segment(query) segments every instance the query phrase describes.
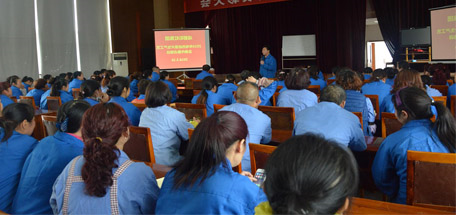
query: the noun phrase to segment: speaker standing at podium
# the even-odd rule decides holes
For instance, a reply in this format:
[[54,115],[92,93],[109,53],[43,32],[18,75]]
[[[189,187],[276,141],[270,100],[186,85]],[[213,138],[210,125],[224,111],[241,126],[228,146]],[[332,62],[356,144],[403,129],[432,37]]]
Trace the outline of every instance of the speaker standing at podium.
[[276,60],[271,54],[270,56],[270,47],[266,45],[262,47],[262,55],[260,61],[260,73],[263,77],[270,78],[274,78],[277,69],[277,65]]

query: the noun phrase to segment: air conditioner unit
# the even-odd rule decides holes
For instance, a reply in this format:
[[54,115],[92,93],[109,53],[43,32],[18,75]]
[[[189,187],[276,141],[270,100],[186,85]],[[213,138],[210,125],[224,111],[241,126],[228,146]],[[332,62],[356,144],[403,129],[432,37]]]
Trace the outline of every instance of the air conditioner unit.
[[116,76],[121,76],[125,77],[128,76],[129,72],[128,67],[128,53],[126,52],[116,52],[118,53],[113,53],[111,54],[113,66],[113,70],[116,72]]

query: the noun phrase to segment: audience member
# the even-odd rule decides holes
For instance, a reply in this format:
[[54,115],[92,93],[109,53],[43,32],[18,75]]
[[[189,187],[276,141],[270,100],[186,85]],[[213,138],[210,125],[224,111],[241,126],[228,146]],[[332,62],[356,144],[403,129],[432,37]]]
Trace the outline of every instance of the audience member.
[[92,106],[93,106],[101,102],[106,102],[109,100],[109,96],[107,96],[107,94],[102,93],[101,89],[101,85],[97,82],[93,80],[86,80],[81,84],[80,89],[80,94],[82,98]]
[[131,125],[136,126],[138,126],[140,117],[141,115],[141,111],[131,103],[127,102],[127,98],[130,93],[129,84],[128,80],[124,77],[122,77],[118,76],[111,79],[109,83],[107,93],[110,97],[110,98],[109,102],[113,102],[121,106],[124,110],[128,116],[130,121]]
[[308,90],[307,89],[311,82],[310,81],[309,73],[304,69],[295,67],[297,68],[292,69],[290,73],[286,76],[285,83],[287,89],[279,94],[277,101],[277,106],[282,107],[293,107],[295,112],[296,113],[309,107],[315,106],[318,102],[318,98],[315,93]]
[[399,73],[403,71],[403,70],[407,70],[410,69],[410,66],[408,62],[404,61],[401,61],[397,63],[398,74]]
[[363,69],[363,74],[364,80],[368,80],[371,79],[371,76],[373,72],[373,69],[371,67],[367,67]]
[[395,85],[394,84],[394,82],[397,72],[398,74],[398,70],[393,68],[385,68],[386,74],[387,74],[387,78],[385,82],[387,84],[391,86]]
[[81,85],[85,79],[84,78],[84,74],[82,72],[78,71],[77,71],[73,73],[73,78],[69,84],[69,90],[67,90],[71,93],[73,88],[80,88]]
[[38,79],[36,82],[36,83],[33,90],[29,91],[26,95],[26,96],[30,96],[34,98],[35,105],[40,108],[40,104],[41,96],[46,92],[44,91],[48,90],[47,83],[45,79]]
[[18,100],[20,97],[20,96],[24,95],[21,90],[21,88],[25,88],[24,87],[21,81],[21,80],[18,76],[14,75],[7,78],[7,82],[10,84],[12,92],[12,96],[17,98]]
[[232,74],[226,76],[226,80],[225,83],[224,83],[218,87],[218,91],[217,94],[219,94],[225,101],[224,103],[228,105],[229,105],[235,102],[235,100],[233,96],[233,92],[237,90],[238,86],[236,85],[235,78]]
[[438,90],[430,87],[432,84],[433,86],[432,78],[426,75],[421,75],[421,81],[423,82],[423,86],[426,90],[427,94],[431,97],[440,96],[442,96],[442,93]]
[[156,66],[155,65],[152,69],[151,78],[150,80],[154,82],[158,81],[160,78],[160,68]]
[[206,77],[210,76],[213,77],[213,76],[210,72],[209,74],[210,66],[206,64],[207,65],[203,65],[202,70],[198,75],[197,73],[196,80],[202,80]]
[[308,70],[310,77],[310,85],[319,85],[321,90],[327,85],[326,81],[323,79],[325,78],[318,75],[322,74],[319,67],[315,65],[311,65]]
[[22,83],[26,92],[22,94],[24,95],[28,93],[29,91],[29,87],[31,87],[33,85],[34,79],[30,77],[26,76],[25,75],[22,79]]
[[219,94],[217,92],[217,82],[215,78],[211,76],[208,76],[203,79],[202,84],[202,89],[200,93],[192,98],[192,103],[195,104],[206,104],[207,114],[208,117],[214,113],[214,109],[213,104],[217,104],[226,105],[225,99]]
[[178,96],[177,94],[177,90],[176,86],[173,83],[169,81],[169,73],[166,71],[161,71],[160,74],[160,80],[167,84],[171,92],[172,96],[171,102],[175,102],[176,101]]
[[55,81],[50,90],[49,94],[46,92],[42,94],[40,102],[40,108],[46,110],[48,109],[47,104],[47,98],[48,96],[55,97],[60,97],[61,101],[62,105],[63,104],[69,101],[73,100],[73,98],[72,94],[68,92],[68,81],[65,79],[60,78]]
[[138,82],[139,95],[140,93],[139,97],[133,100],[132,103],[140,103],[144,104],[145,102],[145,98],[146,90],[149,84],[153,82],[152,81],[148,79],[143,79]]
[[14,103],[14,101],[9,97],[12,97],[12,93],[11,86],[8,82],[0,82],[0,97],[2,104],[4,108],[10,104]]
[[257,72],[250,71],[249,76],[246,80],[246,81],[257,84],[258,85],[260,89],[259,94],[261,100],[261,104],[259,105],[266,106],[272,106],[271,99],[276,91],[277,89],[278,84],[276,81],[270,80],[264,77],[262,78],[260,74]]
[[[378,97],[378,101],[380,110],[383,110],[384,109],[383,105],[383,99],[388,96],[391,90],[391,86],[385,83],[387,77],[385,71],[381,69],[376,69],[369,80],[369,83],[364,84],[361,89],[362,93],[365,95],[377,95]],[[379,113],[376,114],[381,114],[381,112]]]

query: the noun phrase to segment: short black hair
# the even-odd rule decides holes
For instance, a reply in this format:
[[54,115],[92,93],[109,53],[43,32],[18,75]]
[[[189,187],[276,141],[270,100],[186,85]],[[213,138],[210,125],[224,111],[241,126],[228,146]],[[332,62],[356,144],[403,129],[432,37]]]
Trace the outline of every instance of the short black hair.
[[47,74],[43,76],[43,79],[48,80],[52,78],[52,75],[48,74]]
[[82,75],[82,72],[78,71],[77,71],[73,73],[73,79],[75,79]]
[[291,70],[291,72],[286,76],[285,81],[285,85],[288,89],[297,90],[307,89],[311,82],[310,83],[310,78],[309,74],[306,69],[300,68],[301,67],[296,67]]
[[107,93],[110,97],[116,96],[120,96],[121,95],[124,88],[130,89],[129,88],[129,82],[127,78],[119,76],[116,76],[109,81]]
[[141,79],[138,83],[138,90],[140,94],[145,94],[146,92],[146,90],[149,85],[152,81],[148,79]]
[[169,74],[166,70],[164,70],[160,72],[160,78],[161,80],[165,80],[166,77],[170,75]]
[[249,70],[243,70],[240,74],[240,76],[242,80],[246,80],[249,76],[250,72]]
[[320,101],[323,102],[323,101],[328,102],[332,102],[338,104],[336,105],[340,105],[342,102],[346,100],[346,93],[344,89],[338,85],[332,84],[330,85],[328,85],[324,88],[323,89],[320,96]]
[[209,71],[211,67],[208,65],[206,64],[202,66],[202,70],[207,71]]
[[373,69],[371,67],[367,67],[363,69],[363,73],[365,73],[369,74],[373,72]]
[[263,48],[266,48],[269,52],[271,49],[272,48],[268,45],[263,45],[262,49]]
[[170,102],[172,98],[172,95],[170,90],[167,84],[161,81],[156,81],[158,82],[151,82],[148,86],[146,90],[145,97],[145,103],[149,108],[153,108],[157,107],[162,106]]
[[410,66],[408,62],[404,61],[400,61],[399,63],[398,61],[398,70],[399,68],[402,69],[410,69]]

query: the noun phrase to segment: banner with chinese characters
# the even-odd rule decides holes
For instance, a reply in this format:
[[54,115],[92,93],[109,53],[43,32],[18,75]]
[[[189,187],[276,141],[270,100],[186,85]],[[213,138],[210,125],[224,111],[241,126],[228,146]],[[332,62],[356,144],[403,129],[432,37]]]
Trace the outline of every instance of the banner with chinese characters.
[[287,1],[289,0],[185,0],[184,3],[184,7],[185,13],[195,12],[199,11],[212,10],[227,8],[244,6],[260,4],[278,2]]

